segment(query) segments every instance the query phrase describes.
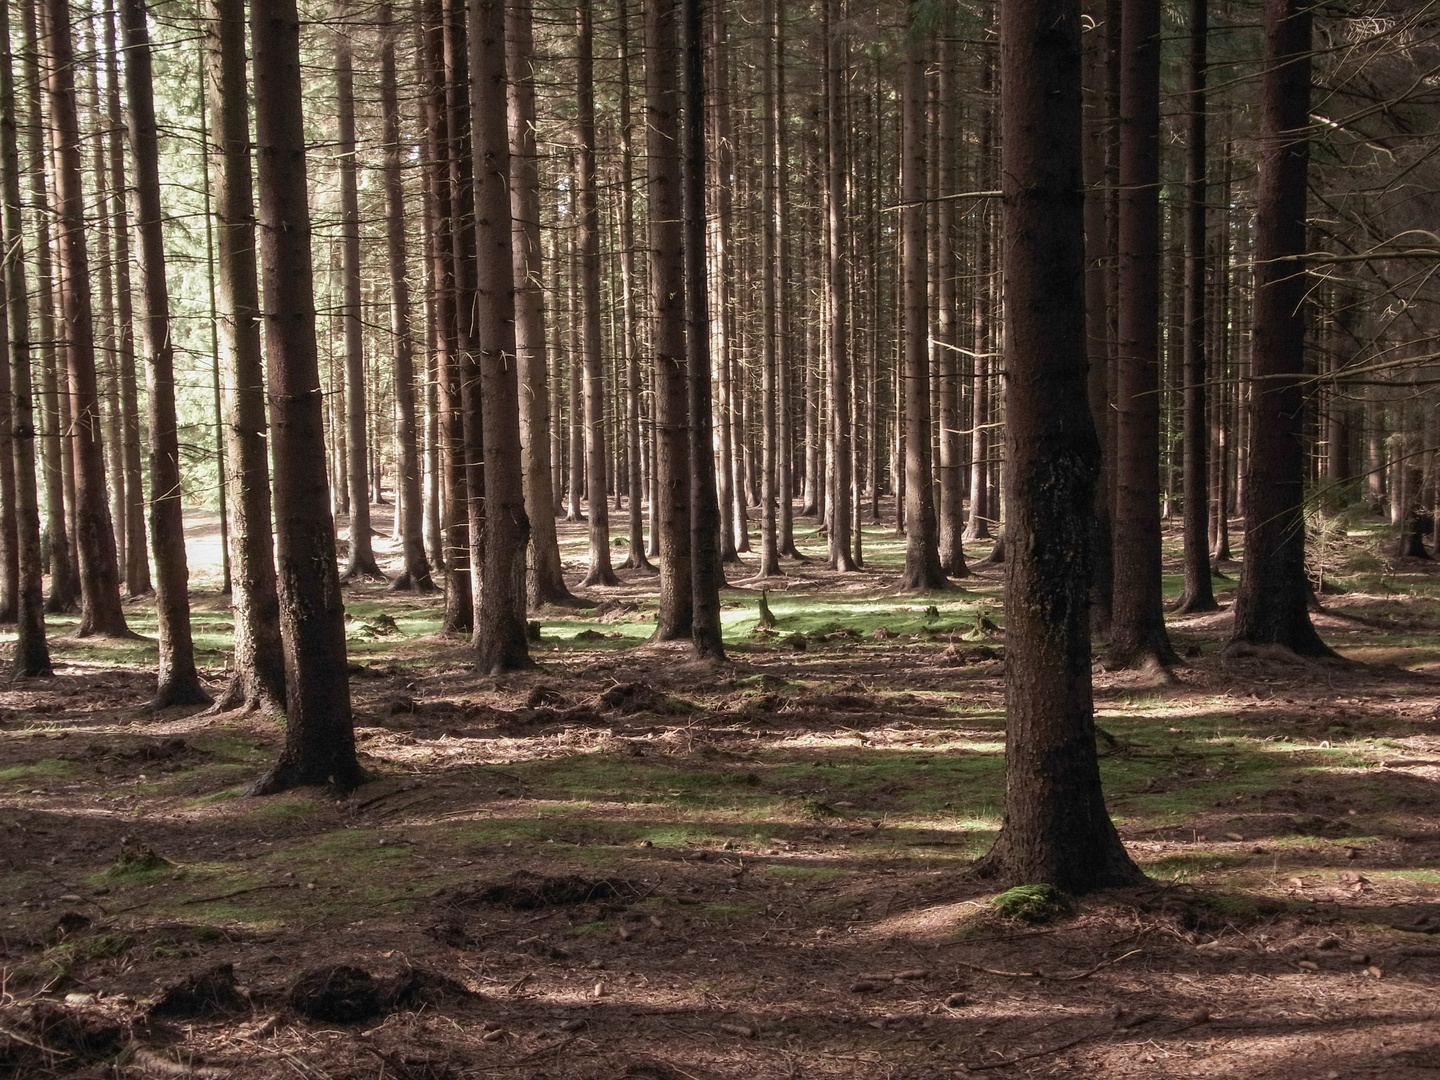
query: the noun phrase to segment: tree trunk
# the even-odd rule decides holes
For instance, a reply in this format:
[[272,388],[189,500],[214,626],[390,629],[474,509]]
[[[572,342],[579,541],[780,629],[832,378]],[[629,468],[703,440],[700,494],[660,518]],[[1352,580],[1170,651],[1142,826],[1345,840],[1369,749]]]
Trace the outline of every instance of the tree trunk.
[[847,62],[847,39],[839,0],[824,0],[826,137],[825,201],[828,224],[827,277],[830,445],[834,472],[833,499],[828,519],[829,563],[833,570],[853,573],[853,518],[850,397],[851,372],[848,330],[849,306],[849,273],[846,192],[848,168],[845,145],[844,85]]
[[727,71],[729,64],[725,4],[713,4],[710,15],[712,80],[707,88],[707,107],[712,135],[707,152],[708,194],[712,194],[713,228],[707,229],[712,267],[707,285],[713,292],[713,320],[707,330],[712,339],[713,363],[719,377],[717,449],[719,458],[716,479],[722,561],[739,563],[739,554],[749,550],[743,411],[743,389],[737,362],[736,319],[732,298],[734,186],[735,159]]
[[365,777],[356,759],[345,647],[343,602],[336,559],[335,534],[327,479],[316,333],[300,68],[299,21],[294,0],[252,0],[251,9],[260,204],[259,224],[264,272],[266,344],[273,440],[275,519],[281,626],[286,656],[287,697],[285,746],[276,765],[250,788],[252,794],[270,794],[302,784],[324,784],[348,792]]
[[945,589],[949,584],[940,565],[931,453],[931,380],[929,368],[928,258],[926,230],[926,137],[925,38],[913,21],[906,34],[902,87],[901,233],[902,237],[906,455],[906,558],[900,588],[908,593]]
[[777,431],[777,361],[778,329],[777,325],[778,201],[777,116],[775,106],[774,35],[776,0],[763,0],[761,10],[762,27],[761,82],[762,175],[761,180],[761,295],[760,299],[762,446],[761,479],[761,547],[757,576],[764,578],[780,574],[776,495],[778,458]]
[[[219,327],[214,230],[215,222],[210,170],[205,166],[203,173],[206,249],[206,280],[209,308],[212,408],[214,422],[215,456],[222,577],[220,595],[232,595],[233,587],[229,534],[229,515],[227,503],[227,470],[222,382],[220,368]],[[207,154],[213,141],[209,127],[207,84],[208,58],[203,40],[198,71],[202,144]]]
[[[114,286],[116,263],[112,256],[111,215],[107,148],[123,142],[123,126],[111,129],[101,109],[99,69],[103,61],[94,12],[80,17],[78,59],[89,122],[89,151],[87,165],[91,175],[90,196],[97,211],[91,215],[89,238],[95,257],[92,276],[96,289],[94,314],[97,361],[97,386],[102,420],[101,427],[109,510],[117,553],[117,569],[124,584],[127,503],[123,467],[123,425],[120,416]],[[8,510],[12,481],[0,467],[0,501]],[[4,594],[7,587],[0,588],[0,621],[9,621],[11,602]],[[0,535],[8,542],[9,523],[0,527]],[[123,188],[113,194],[121,200],[127,196]],[[0,462],[7,462],[10,456],[7,449]],[[2,562],[11,564],[8,551]]]
[[1082,34],[1083,106],[1083,164],[1085,187],[1086,298],[1088,370],[1087,395],[1101,450],[1102,462],[1097,478],[1092,534],[1091,630],[1093,639],[1108,640],[1111,626],[1114,576],[1112,544],[1111,480],[1113,476],[1108,433],[1111,417],[1109,382],[1112,354],[1109,313],[1112,301],[1110,293],[1108,195],[1105,170],[1107,145],[1111,138],[1108,108],[1106,51],[1108,34],[1104,0],[1091,0],[1086,4],[1090,25]]
[[[518,381],[515,363],[515,293],[512,242],[504,0],[473,0],[471,11],[471,104],[477,238],[477,329],[485,469],[485,537],[475,636],[478,670],[492,675],[529,666],[526,618],[526,557],[530,527],[525,504],[521,459]],[[603,487],[598,504],[605,506]]]
[[414,341],[407,270],[406,231],[402,161],[406,149],[401,140],[395,48],[396,38],[391,0],[382,0],[379,11],[381,39],[381,106],[383,123],[385,215],[392,337],[395,360],[394,378],[399,417],[398,519],[403,561],[402,573],[391,584],[392,589],[420,592],[435,591],[423,539],[423,504],[421,493],[420,441],[415,396]]
[[176,414],[174,357],[162,230],[158,136],[155,117],[152,64],[144,0],[120,0],[121,35],[126,54],[125,73],[129,138],[135,171],[134,214],[139,256],[142,342],[146,358],[151,500],[151,530],[156,568],[156,608],[159,643],[157,690],[150,707],[207,704],[212,700],[201,686],[195,665],[188,594],[188,575],[181,494],[178,423]]
[[548,376],[541,252],[539,178],[535,134],[536,117],[531,0],[511,0],[507,5],[507,61],[510,101],[510,147],[517,358],[523,397],[521,433],[526,506],[531,525],[529,588],[534,605],[572,601],[573,597],[563,578],[554,513],[555,492],[551,476],[551,387]]
[[633,189],[633,127],[631,116],[629,17],[626,0],[618,0],[617,25],[619,68],[620,174],[618,243],[620,247],[621,296],[626,365],[626,442],[629,471],[629,552],[625,567],[650,572],[653,568],[646,557],[643,535],[643,453],[641,439],[641,401],[643,382],[635,296],[636,282]]
[[12,401],[10,434],[16,480],[14,508],[17,567],[16,613],[17,633],[11,674],[15,678],[51,675],[52,669],[44,620],[43,565],[36,473],[34,402],[32,393],[30,321],[23,246],[23,226],[15,95],[8,5],[0,5],[0,184],[0,201],[3,205],[3,268],[8,330],[8,360]]
[[58,256],[65,270],[62,297],[66,325],[70,397],[74,406],[76,477],[76,545],[79,553],[81,620],[76,636],[131,637],[121,605],[117,557],[108,504],[96,372],[94,330],[86,240],[85,197],[81,181],[79,132],[74,81],[74,57],[68,0],[44,0],[50,61],[51,130],[58,162],[57,191]]
[[1184,459],[1184,549],[1185,587],[1177,611],[1191,613],[1218,610],[1213,591],[1209,551],[1208,428],[1206,373],[1206,336],[1207,216],[1206,77],[1209,0],[1191,0],[1188,108],[1185,298],[1184,333]]
[[596,120],[591,0],[579,0],[576,5],[578,170],[579,247],[584,385],[584,442],[588,512],[588,570],[584,586],[621,584],[611,566],[607,495],[609,474],[604,422],[605,384],[602,352],[600,223],[596,171]]
[[1115,575],[1110,649],[1113,660],[1127,666],[1176,663],[1163,620],[1159,460],[1160,411],[1159,404],[1160,230],[1159,200],[1160,0],[1128,0],[1123,6],[1120,124],[1119,303],[1116,482],[1113,525]]
[[796,559],[801,557],[794,540],[794,482],[795,420],[792,406],[794,379],[793,305],[789,269],[790,241],[787,231],[788,169],[785,91],[784,0],[774,0],[772,22],[763,32],[774,41],[774,94],[771,105],[777,175],[775,208],[776,262],[776,370],[777,406],[776,437],[779,449],[776,461],[778,514],[777,529],[779,554]]
[[683,148],[682,172],[684,231],[683,241],[685,358],[689,376],[688,397],[693,618],[692,639],[698,657],[713,662],[724,660],[719,593],[724,581],[713,438],[708,290],[706,281],[705,208],[706,170],[704,48],[704,0],[681,0],[681,53],[683,57]]
[[1080,20],[1077,0],[1010,0],[1001,9],[1003,164],[1005,235],[1007,450],[1006,531],[1012,542],[1006,570],[1006,797],[1002,831],[976,871],[1014,885],[1047,882],[1074,893],[1139,883],[1144,877],[1125,851],[1104,806],[1094,740],[1088,607],[1090,532],[1099,449],[1087,402],[1080,104]]
[[64,501],[66,465],[62,446],[69,441],[62,433],[57,348],[51,252],[51,217],[46,178],[45,126],[42,121],[40,54],[37,25],[37,10],[46,0],[21,3],[25,75],[27,84],[28,170],[36,236],[37,298],[37,326],[40,338],[42,418],[41,458],[46,490],[44,543],[47,547],[52,586],[45,608],[50,613],[69,613],[77,607],[79,586]]
[[1249,446],[1245,484],[1245,553],[1237,599],[1233,645],[1279,645],[1305,656],[1333,656],[1313,627],[1307,608],[1311,589],[1304,570],[1305,530],[1302,506],[1305,480],[1304,389],[1305,304],[1308,285],[1305,272],[1308,139],[1311,75],[1312,8],[1298,0],[1266,0],[1264,15],[1265,46],[1260,105],[1260,155],[1256,210],[1254,266],[1255,288],[1252,361],[1255,383],[1249,394]]
[[[957,185],[957,159],[960,141],[960,87],[956,44],[947,36],[940,41],[940,77],[938,96],[939,195],[935,260],[939,276],[936,282],[939,392],[939,562],[942,573],[956,577],[970,576],[962,543],[965,523],[960,439],[957,298],[957,262],[954,251]],[[876,378],[872,377],[870,398],[872,415]],[[867,425],[872,445],[876,437],[873,423]],[[878,488],[872,474],[869,487],[872,493]],[[879,359],[872,351],[872,364]]]
[[210,0],[208,15],[209,87],[212,116],[212,171],[218,221],[218,303],[220,351],[230,391],[225,402],[227,454],[235,528],[231,534],[232,600],[235,676],[217,700],[217,709],[240,709],[277,714],[284,712],[286,688],[285,655],[281,633],[272,530],[272,509],[256,257],[244,0]]
[[[135,353],[130,243],[123,140],[112,139],[109,146],[116,263],[115,277],[120,417],[122,424],[124,487],[127,508],[124,517],[124,579],[128,596],[136,597],[153,591],[146,528],[145,497],[143,486],[138,384]],[[123,125],[113,0],[106,0],[104,13],[107,59],[108,107],[110,127],[117,132]]]
[[[577,208],[573,200],[570,204],[571,227],[567,231],[568,241],[566,286],[569,346],[566,350],[568,373],[567,391],[568,437],[566,500],[566,520],[570,522],[585,521],[583,501],[585,490],[585,428],[584,421],[582,316],[579,279],[580,263]],[[578,187],[578,169],[572,169],[572,183]]]
[[366,386],[361,301],[360,232],[355,123],[353,67],[349,0],[338,0],[334,34],[337,98],[338,162],[341,209],[341,271],[342,297],[340,310],[345,356],[345,443],[348,462],[349,522],[349,556],[343,578],[366,577],[383,578],[373,551],[370,512]]
[[429,81],[426,101],[427,151],[434,180],[435,203],[432,229],[435,245],[433,256],[438,325],[437,385],[441,418],[444,558],[446,603],[442,626],[448,633],[467,633],[472,629],[473,610],[466,524],[467,484],[459,379],[459,283],[457,279],[457,250],[453,160],[456,152],[446,59],[449,31],[447,10],[442,0],[430,0],[426,7],[425,34]]
[[691,564],[692,560],[688,393],[686,358],[685,238],[682,215],[682,183],[679,138],[678,6],[676,0],[645,0],[647,176],[652,312],[652,344],[656,382],[656,464],[660,574],[659,608],[655,641],[690,638],[694,619]]

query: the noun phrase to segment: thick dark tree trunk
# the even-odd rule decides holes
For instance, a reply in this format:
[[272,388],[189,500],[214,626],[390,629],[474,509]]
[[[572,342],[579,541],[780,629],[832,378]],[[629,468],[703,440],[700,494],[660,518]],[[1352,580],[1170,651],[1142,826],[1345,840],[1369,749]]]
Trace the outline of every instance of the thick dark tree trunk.
[[652,309],[652,344],[656,382],[656,460],[660,573],[660,602],[655,639],[661,641],[691,637],[693,624],[692,558],[688,394],[686,355],[685,263],[679,114],[681,105],[678,64],[679,11],[676,0],[645,0],[647,175],[650,245],[650,285]]
[[363,577],[383,578],[373,551],[368,468],[367,394],[361,302],[360,229],[356,148],[353,60],[349,1],[340,0],[335,31],[335,68],[337,95],[339,185],[341,202],[341,270],[342,300],[340,313],[345,353],[345,439],[348,462],[349,522],[349,553],[344,578]]
[[1188,108],[1184,356],[1183,488],[1185,588],[1177,610],[1185,614],[1219,609],[1214,596],[1209,552],[1208,417],[1206,374],[1207,179],[1206,78],[1209,0],[1191,0]]
[[45,531],[42,538],[47,547],[51,586],[45,609],[52,613],[69,613],[77,608],[79,587],[64,501],[66,456],[61,446],[69,441],[62,434],[57,348],[51,243],[51,216],[48,194],[45,141],[47,130],[42,121],[40,51],[36,12],[46,0],[21,3],[25,77],[27,85],[28,171],[36,237],[37,301],[37,327],[40,339],[42,427],[41,466],[45,481]]
[[299,47],[299,20],[294,0],[252,0],[251,11],[260,203],[259,231],[264,272],[267,359],[271,410],[280,620],[286,655],[286,743],[277,764],[251,787],[251,794],[269,794],[302,784],[326,784],[341,792],[351,790],[365,778],[355,754],[344,630],[344,617],[329,486],[326,476],[321,387],[317,351]]
[[1089,361],[1087,392],[1092,417],[1100,443],[1102,462],[1097,478],[1092,540],[1091,628],[1093,639],[1108,640],[1111,626],[1114,573],[1113,569],[1111,483],[1114,462],[1110,461],[1108,432],[1111,421],[1109,382],[1112,354],[1109,314],[1111,302],[1110,292],[1108,194],[1105,174],[1107,145],[1112,138],[1107,107],[1106,54],[1108,33],[1104,0],[1087,0],[1090,26],[1082,34],[1083,114],[1083,164],[1085,189],[1086,291],[1087,349]]
[[44,620],[43,565],[36,471],[34,400],[32,391],[30,317],[25,270],[16,101],[10,40],[9,5],[0,6],[0,184],[0,200],[3,204],[3,269],[8,331],[8,361],[12,399],[10,436],[16,479],[14,508],[17,566],[16,616],[17,630],[12,673],[15,678],[51,675],[52,671]]
[[592,9],[591,0],[577,0],[576,15],[578,130],[578,236],[581,294],[585,469],[588,521],[588,570],[584,586],[620,584],[611,565],[607,496],[609,471],[604,422],[605,383],[602,350],[600,220],[596,170],[596,131]]
[[555,495],[551,474],[551,398],[545,330],[541,256],[540,209],[533,58],[534,51],[530,0],[511,0],[507,5],[507,62],[510,95],[511,181],[517,358],[523,395],[521,434],[526,506],[531,525],[531,551],[528,584],[534,605],[574,601],[562,573],[554,511]]
[[162,230],[158,137],[155,114],[151,56],[144,0],[120,0],[121,37],[126,51],[125,73],[129,138],[135,170],[134,213],[140,272],[140,321],[147,377],[152,539],[156,570],[156,605],[159,645],[157,690],[151,704],[157,709],[175,705],[210,704],[211,698],[201,686],[195,664],[188,593],[188,576],[181,491],[178,423],[176,414],[174,357]]
[[689,416],[690,511],[693,624],[691,637],[698,657],[711,661],[724,660],[719,594],[723,581],[719,511],[714,453],[709,334],[710,318],[706,275],[705,216],[706,141],[705,137],[704,0],[681,0],[681,52],[684,59],[683,84],[684,101],[682,178],[684,223],[684,314]]
[[906,558],[900,586],[903,591],[916,592],[943,589],[950,585],[940,565],[931,450],[931,405],[929,359],[928,264],[926,226],[926,137],[925,38],[918,26],[912,24],[907,32],[902,80],[901,232],[903,275],[903,330],[906,444]]
[[1110,649],[1113,660],[1125,666],[1170,665],[1178,660],[1169,643],[1163,612],[1159,467],[1160,400],[1159,389],[1160,247],[1159,179],[1160,73],[1160,0],[1127,0],[1122,9],[1122,54],[1120,98],[1119,316],[1116,407],[1116,476],[1113,530],[1115,571]]
[[221,358],[230,390],[225,403],[227,454],[234,525],[231,554],[235,676],[217,700],[217,710],[238,708],[275,714],[284,712],[286,677],[272,534],[272,509],[255,237],[244,0],[211,0],[208,12],[209,88],[213,121],[211,153],[219,152],[212,169],[218,223],[218,327]]
[[1005,227],[1007,482],[1006,532],[1012,541],[1007,567],[1006,709],[1007,714],[1005,814],[1000,834],[976,871],[1011,884],[1047,882],[1074,893],[1141,882],[1144,877],[1124,850],[1104,805],[1094,739],[1088,606],[1094,480],[1099,464],[1099,447],[1087,403],[1080,102],[1080,24],[1078,0],[1009,0],[1001,9],[1003,164]]
[[86,247],[85,195],[81,181],[79,130],[73,74],[75,65],[68,0],[45,0],[46,32],[49,49],[50,122],[57,164],[57,222],[59,233],[58,256],[65,271],[62,292],[67,342],[69,387],[74,409],[76,546],[79,554],[81,621],[76,635],[130,637],[120,599],[117,555],[108,504],[97,383],[89,265]]
[[435,591],[423,539],[423,504],[421,493],[420,439],[415,396],[414,343],[407,265],[407,252],[402,159],[407,149],[401,140],[395,48],[396,38],[391,0],[382,0],[379,10],[381,41],[381,107],[383,123],[385,214],[390,295],[391,328],[395,360],[395,392],[399,415],[398,512],[403,561],[402,573],[392,582],[392,589],[420,592]]
[[1245,478],[1245,546],[1232,645],[1279,645],[1305,656],[1333,656],[1312,625],[1307,607],[1311,591],[1304,567],[1305,533],[1303,502],[1306,463],[1304,441],[1304,359],[1307,282],[1305,264],[1311,73],[1312,7],[1301,0],[1266,0],[1264,15],[1265,44],[1260,105],[1260,156],[1256,206],[1253,377],[1249,398],[1249,448]]
[[483,448],[485,463],[485,535],[475,637],[478,670],[492,675],[529,666],[526,618],[526,557],[530,528],[525,505],[521,458],[518,380],[515,362],[515,293],[512,239],[504,0],[471,0],[471,93],[477,238],[477,341],[483,415]]

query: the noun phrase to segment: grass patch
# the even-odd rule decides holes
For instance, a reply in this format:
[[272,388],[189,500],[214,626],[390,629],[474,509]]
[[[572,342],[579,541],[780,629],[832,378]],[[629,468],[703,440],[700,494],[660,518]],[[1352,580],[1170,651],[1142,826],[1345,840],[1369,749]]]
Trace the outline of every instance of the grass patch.
[[58,759],[48,758],[36,762],[12,766],[0,770],[0,781],[28,781],[62,779],[68,778],[74,775],[74,768],[71,763]]

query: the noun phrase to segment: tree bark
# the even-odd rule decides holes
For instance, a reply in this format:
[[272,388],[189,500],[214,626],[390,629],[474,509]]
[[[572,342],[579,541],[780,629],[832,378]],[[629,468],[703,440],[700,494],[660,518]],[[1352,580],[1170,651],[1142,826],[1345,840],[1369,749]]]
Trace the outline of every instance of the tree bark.
[[7,347],[12,401],[10,434],[16,480],[14,509],[17,567],[16,614],[17,633],[12,670],[13,678],[52,675],[44,618],[43,563],[36,471],[34,404],[32,392],[30,318],[23,246],[23,225],[15,94],[8,5],[0,5],[0,185],[0,200],[3,204],[3,267],[8,333]]
[[902,117],[901,206],[906,449],[906,558],[900,588],[908,593],[943,589],[950,585],[940,565],[931,453],[931,406],[929,356],[928,263],[926,227],[926,138],[925,37],[913,21],[906,33],[901,95]]
[[611,565],[607,496],[609,472],[604,422],[605,384],[602,351],[600,221],[596,172],[596,131],[592,9],[591,0],[580,0],[575,4],[577,57],[578,211],[582,338],[585,473],[588,517],[588,570],[584,586],[621,584]]
[[127,59],[125,74],[129,137],[135,171],[134,214],[140,273],[140,321],[147,377],[152,536],[156,569],[156,608],[159,644],[157,689],[150,706],[157,709],[178,705],[210,704],[211,698],[201,686],[195,664],[188,594],[188,575],[181,494],[178,424],[176,415],[174,357],[162,230],[163,216],[160,194],[158,136],[155,116],[152,64],[144,0],[120,0],[121,33]]
[[526,506],[531,525],[529,586],[532,604],[565,603],[574,599],[563,578],[555,519],[555,492],[551,474],[551,398],[545,330],[538,166],[531,7],[530,0],[511,0],[507,5],[507,67],[509,76],[511,181],[517,358],[523,397],[521,433]]
[[353,52],[348,21],[351,15],[349,0],[338,0],[334,33],[338,136],[338,162],[341,209],[341,272],[342,298],[340,312],[345,355],[345,439],[348,462],[349,524],[349,555],[343,578],[365,577],[384,578],[373,553],[368,469],[367,390],[365,373],[361,300],[360,234],[354,98]]
[[120,599],[118,562],[108,503],[96,371],[94,329],[86,239],[85,196],[81,181],[79,131],[74,80],[74,57],[68,0],[45,0],[46,29],[51,65],[49,76],[52,136],[57,160],[57,195],[58,255],[65,272],[61,298],[67,327],[68,377],[74,409],[76,545],[79,553],[81,620],[75,635],[130,637]]
[[1112,136],[1108,104],[1106,55],[1109,31],[1105,0],[1090,0],[1086,5],[1090,26],[1082,33],[1083,115],[1083,166],[1085,187],[1086,303],[1088,368],[1087,395],[1101,450],[1102,463],[1097,478],[1092,532],[1091,637],[1104,641],[1110,635],[1114,581],[1111,482],[1113,475],[1108,433],[1111,417],[1109,378],[1113,354],[1109,315],[1112,302],[1110,295],[1109,195],[1106,182],[1106,150]]
[[1183,346],[1184,350],[1183,478],[1185,587],[1177,611],[1184,613],[1215,611],[1219,606],[1214,597],[1209,551],[1208,418],[1206,375],[1207,178],[1206,79],[1208,32],[1208,0],[1191,0],[1188,105],[1185,301]]
[[437,358],[444,466],[445,612],[442,625],[447,633],[470,633],[473,628],[473,598],[469,557],[467,452],[462,409],[461,367],[468,345],[462,326],[469,313],[464,301],[467,292],[461,279],[463,240],[457,236],[461,229],[462,210],[457,159],[463,139],[456,107],[456,81],[451,71],[454,29],[451,7],[442,0],[433,0],[427,11],[427,42],[431,79],[427,105],[428,137],[436,179],[436,244],[437,311],[442,330],[440,354]]
[[1159,373],[1160,264],[1159,163],[1160,91],[1160,0],[1129,0],[1123,5],[1120,88],[1119,307],[1116,461],[1113,547],[1115,572],[1110,650],[1113,661],[1126,666],[1176,663],[1164,623],[1162,585],[1159,456],[1160,418]]
[[794,539],[794,430],[793,393],[794,378],[793,305],[789,271],[790,242],[787,230],[788,173],[785,80],[784,0],[774,0],[772,22],[763,31],[774,43],[774,94],[770,105],[775,140],[776,182],[775,220],[776,328],[776,437],[779,447],[776,460],[778,517],[777,526],[779,554],[796,559],[801,558]]
[[656,462],[660,575],[660,604],[654,640],[663,641],[691,637],[694,620],[692,583],[691,494],[686,336],[685,260],[679,134],[678,7],[676,0],[645,0],[647,176],[653,352],[656,381]]
[[761,8],[761,132],[762,136],[761,217],[761,294],[760,298],[762,449],[761,476],[761,543],[757,575],[762,578],[780,575],[777,511],[778,434],[777,429],[777,363],[778,331],[777,319],[778,279],[778,182],[777,117],[775,106],[775,44],[773,32],[776,0],[763,0]]
[[521,458],[518,382],[515,360],[515,294],[511,213],[504,0],[471,0],[471,106],[477,236],[477,332],[485,469],[485,536],[475,638],[478,670],[492,675],[529,666],[526,618],[526,557],[530,527],[525,505]]
[[27,84],[28,169],[36,238],[37,298],[37,326],[40,338],[42,440],[41,465],[45,481],[45,521],[42,541],[47,547],[51,586],[45,609],[52,613],[69,613],[77,608],[79,583],[66,515],[65,493],[66,457],[61,447],[68,442],[61,424],[61,394],[59,390],[53,266],[51,256],[51,218],[46,169],[45,127],[42,120],[40,51],[37,16],[45,0],[21,3],[25,79]]
[[274,557],[271,492],[261,334],[261,312],[257,277],[244,0],[210,0],[207,26],[212,127],[212,172],[218,222],[218,326],[221,358],[230,389],[225,401],[225,431],[235,529],[231,532],[232,608],[234,619],[234,678],[217,700],[217,709],[241,709],[276,714],[285,711],[286,675]]
[[1307,609],[1311,589],[1304,570],[1305,530],[1302,506],[1305,472],[1303,379],[1307,282],[1305,270],[1308,139],[1311,78],[1312,8],[1300,0],[1266,0],[1264,11],[1265,48],[1260,103],[1260,155],[1256,210],[1253,372],[1255,383],[1249,391],[1249,449],[1245,482],[1245,553],[1237,599],[1232,645],[1279,645],[1305,656],[1334,656],[1315,630]]
[[844,82],[847,58],[847,36],[844,29],[840,0],[824,0],[826,137],[825,202],[827,218],[827,311],[830,444],[834,474],[833,498],[828,518],[829,564],[836,571],[853,572],[853,517],[850,397],[851,371],[848,332],[849,304],[849,280],[846,193],[848,165],[845,150]]
[[[117,567],[123,587],[126,562],[126,526],[127,508],[123,462],[123,425],[120,412],[114,284],[117,266],[112,254],[112,210],[106,150],[124,142],[123,125],[111,129],[101,108],[99,71],[103,60],[94,12],[80,16],[78,61],[89,124],[87,165],[91,178],[90,196],[97,211],[91,215],[88,241],[93,247],[92,279],[96,290],[94,318],[96,340],[97,380],[108,503],[117,553]],[[0,467],[0,501],[8,510],[11,482]],[[0,621],[8,621],[10,606],[0,587]],[[113,193],[118,200],[127,197],[123,188]],[[9,525],[0,526],[0,537],[8,533]],[[9,460],[8,451],[0,456],[0,463]]]
[[399,531],[402,545],[403,571],[391,584],[392,589],[423,593],[435,591],[423,539],[423,501],[421,495],[420,439],[415,394],[414,337],[407,267],[406,221],[401,161],[406,149],[402,146],[395,51],[396,37],[391,0],[382,0],[379,10],[381,41],[381,107],[383,124],[385,215],[392,337],[395,360],[394,379],[399,418]]
[[1104,806],[1094,739],[1088,599],[1091,522],[1099,449],[1087,402],[1080,104],[1080,24],[1078,0],[1010,0],[1001,9],[1003,164],[1005,232],[1007,509],[1006,788],[1004,821],[994,845],[975,869],[1008,884],[1047,882],[1074,893],[1139,883],[1144,877],[1125,851]]
[[340,584],[325,453],[316,333],[299,50],[299,20],[294,0],[251,0],[251,12],[260,204],[259,217],[266,311],[266,347],[271,411],[280,621],[286,656],[286,744],[276,765],[250,787],[251,794],[270,794],[302,784],[326,784],[339,791],[350,791],[365,778],[355,754]]
[[643,534],[643,494],[644,489],[641,408],[643,382],[636,305],[635,233],[633,195],[633,127],[631,110],[629,16],[626,0],[618,0],[617,23],[619,70],[620,174],[618,240],[620,246],[621,296],[626,363],[626,442],[629,473],[629,553],[624,566],[648,572],[654,569],[646,558]]
[[[957,262],[954,251],[957,183],[957,158],[960,142],[960,91],[957,46],[950,38],[954,24],[939,43],[940,76],[937,103],[938,117],[939,181],[935,262],[939,279],[936,283],[937,317],[939,456],[939,564],[944,575],[962,578],[970,575],[963,546],[965,523],[960,435],[959,342],[957,311]],[[872,378],[870,400],[873,415],[874,388],[879,378]],[[869,481],[873,499],[878,486],[872,474]],[[869,437],[873,445],[878,435],[871,423]],[[878,355],[872,355],[872,363],[878,362]]]
[[704,0],[681,0],[681,53],[683,57],[683,155],[682,164],[685,358],[688,374],[691,551],[693,623],[691,637],[698,657],[713,662],[724,660],[719,594],[723,581],[720,524],[713,440],[708,288],[706,280],[705,209],[706,166],[704,48]]

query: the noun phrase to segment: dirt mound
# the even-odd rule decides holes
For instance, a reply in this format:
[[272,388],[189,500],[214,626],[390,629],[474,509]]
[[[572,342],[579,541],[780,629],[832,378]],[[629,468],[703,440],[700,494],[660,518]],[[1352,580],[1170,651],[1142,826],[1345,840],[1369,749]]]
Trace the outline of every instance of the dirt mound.
[[100,1012],[66,1007],[48,1002],[36,1002],[29,1007],[23,1032],[48,1050],[87,1059],[105,1057],[115,1052],[125,1039],[126,1031],[117,1020]]
[[693,705],[665,694],[645,682],[633,682],[613,686],[600,695],[600,704],[607,709],[613,709],[625,716],[640,712],[651,712],[661,714],[672,714],[693,711]]
[[353,1023],[368,1020],[378,1015],[382,1009],[381,986],[370,973],[362,969],[346,965],[336,965],[303,972],[291,987],[286,999],[291,1008],[310,1019],[339,1023]]
[[248,1003],[237,988],[232,964],[224,963],[191,975],[168,988],[148,1011],[148,1016],[193,1019],[234,1014],[248,1009]]
[[480,996],[459,982],[440,973],[423,967],[410,967],[383,982],[382,1005],[387,1011],[419,1009],[475,1000]]
[[389,978],[377,978],[363,969],[347,965],[336,965],[303,972],[292,985],[287,996],[289,1006],[309,1019],[337,1023],[354,1023],[366,1021],[382,1014],[475,999],[478,995],[449,977],[422,967],[410,967]]
[[624,882],[610,879],[593,880],[574,875],[556,876],[539,875],[526,871],[518,871],[507,880],[486,885],[477,890],[453,896],[450,902],[457,907],[490,904],[508,907],[515,910],[533,910],[547,907],[616,899],[634,895],[633,887]]

